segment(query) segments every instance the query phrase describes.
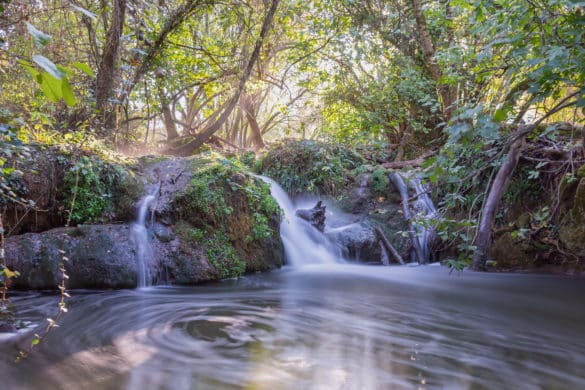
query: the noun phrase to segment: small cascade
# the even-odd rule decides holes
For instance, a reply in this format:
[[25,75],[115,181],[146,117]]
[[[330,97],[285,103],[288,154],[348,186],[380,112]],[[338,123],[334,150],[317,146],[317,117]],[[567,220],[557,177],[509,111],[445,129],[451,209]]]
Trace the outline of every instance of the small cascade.
[[282,241],[285,249],[285,253],[288,264],[294,266],[300,266],[312,264],[325,264],[344,263],[341,249],[334,244],[321,232],[311,225],[311,224],[295,215],[295,208],[291,200],[283,189],[274,180],[261,176],[256,176],[270,185],[271,189],[271,194],[277,202],[283,211],[283,217],[280,228]]
[[[428,189],[424,187],[419,176],[414,174],[409,180],[409,185],[414,192],[412,207],[417,219],[423,219],[427,221],[431,221],[437,217],[437,211],[429,195]],[[430,248],[431,242],[436,233],[433,227],[428,224],[416,224],[416,228],[419,241],[425,262],[429,262],[431,257]]]
[[[401,195],[404,216],[410,225],[409,234],[414,250],[413,260],[415,260],[422,264],[426,264],[431,260],[430,245],[436,233],[430,223],[420,223],[416,221],[424,220],[427,222],[437,217],[437,211],[427,191],[418,175],[413,175],[407,178],[408,182],[408,186],[406,185],[402,176],[398,173],[393,173],[388,176],[391,181],[399,191]],[[408,187],[412,188],[413,196],[409,198]]]
[[[154,259],[153,252],[148,239],[147,218],[149,208],[156,201],[159,190],[158,185],[149,190],[147,194],[141,198],[138,204],[138,212],[136,221],[131,228],[131,236],[136,246],[136,256],[138,275],[138,288],[146,287],[150,286],[152,282],[152,278],[149,265],[152,264]],[[152,208],[151,224],[154,219],[154,208]]]

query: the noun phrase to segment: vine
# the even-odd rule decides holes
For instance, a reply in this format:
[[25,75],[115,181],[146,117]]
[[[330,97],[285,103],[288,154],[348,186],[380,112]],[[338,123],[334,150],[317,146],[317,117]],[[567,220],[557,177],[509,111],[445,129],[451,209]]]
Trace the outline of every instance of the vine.
[[[16,361],[18,362],[28,357],[35,347],[43,341],[50,333],[52,329],[59,326],[58,323],[61,318],[68,310],[66,303],[66,299],[71,297],[66,290],[66,282],[69,278],[66,272],[65,264],[70,260],[66,255],[66,252],[64,246],[65,240],[61,240],[61,245],[59,251],[61,257],[59,267],[61,274],[61,280],[58,286],[60,293],[60,299],[58,305],[58,311],[54,318],[47,318],[47,325],[42,333],[35,333],[28,348],[24,350],[19,351]],[[73,188],[73,194],[67,220],[65,226],[67,229],[70,225],[72,216],[75,205],[79,183],[79,171],[76,171],[75,184]]]

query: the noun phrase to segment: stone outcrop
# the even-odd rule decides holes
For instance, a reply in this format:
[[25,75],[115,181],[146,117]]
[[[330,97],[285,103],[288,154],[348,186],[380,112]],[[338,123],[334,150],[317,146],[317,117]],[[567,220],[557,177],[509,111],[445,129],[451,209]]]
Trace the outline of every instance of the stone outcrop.
[[[148,267],[155,283],[191,284],[241,275],[245,272],[265,271],[282,266],[284,256],[279,230],[279,207],[270,196],[268,187],[236,166],[210,159],[156,159],[142,162],[144,167],[142,176],[145,187],[157,184],[157,199],[152,208],[155,222],[147,222],[148,239],[153,255]],[[62,249],[67,259],[68,288],[133,288],[137,286],[137,243],[131,239],[131,226],[136,216],[130,214],[122,224],[82,224],[70,228],[60,227],[39,232],[8,236],[6,240],[6,255],[8,267],[21,275],[13,280],[12,287],[18,289],[56,289],[61,277],[59,266]],[[22,229],[32,230],[24,221]],[[135,204],[140,197],[136,195]]]

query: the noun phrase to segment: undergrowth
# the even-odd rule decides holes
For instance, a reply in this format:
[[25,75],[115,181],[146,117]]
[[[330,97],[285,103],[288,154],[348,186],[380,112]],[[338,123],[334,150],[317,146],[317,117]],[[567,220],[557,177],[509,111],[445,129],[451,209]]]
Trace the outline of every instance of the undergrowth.
[[346,146],[309,140],[285,142],[281,145],[270,150],[259,166],[261,173],[275,179],[290,194],[307,192],[334,196],[339,194],[348,183],[350,172],[363,164],[367,161],[354,151]]

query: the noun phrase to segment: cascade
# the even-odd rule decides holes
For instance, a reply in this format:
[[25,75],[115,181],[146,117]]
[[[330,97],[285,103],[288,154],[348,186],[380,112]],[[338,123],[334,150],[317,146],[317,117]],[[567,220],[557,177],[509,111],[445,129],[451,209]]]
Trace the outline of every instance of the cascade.
[[[157,194],[159,191],[159,185],[150,188],[146,195],[141,198],[138,204],[138,211],[136,220],[131,229],[131,237],[135,244],[136,248],[136,256],[138,275],[138,288],[146,287],[151,285],[152,279],[149,266],[154,260],[153,252],[148,239],[148,233],[146,225],[146,219],[149,207],[154,203],[157,198]],[[154,207],[152,210],[152,220],[154,220]]]
[[[403,213],[405,218],[410,223],[409,234],[414,250],[414,260],[418,260],[419,263],[424,264],[428,263],[431,259],[430,246],[432,240],[436,234],[432,226],[428,223],[420,223],[416,220],[423,220],[428,221],[437,217],[437,211],[426,189],[424,187],[419,176],[415,174],[407,178],[408,182],[408,187],[404,181],[403,177],[398,173],[391,173],[389,177],[391,181],[400,192],[402,200]],[[415,194],[410,198],[407,190],[409,186]]]
[[285,253],[288,264],[294,266],[300,266],[312,264],[326,264],[343,263],[342,251],[323,234],[309,223],[295,215],[295,207],[292,201],[286,193],[276,182],[269,178],[262,176],[256,176],[271,186],[271,194],[277,202],[283,211],[283,216],[280,228],[282,241],[285,249]]

